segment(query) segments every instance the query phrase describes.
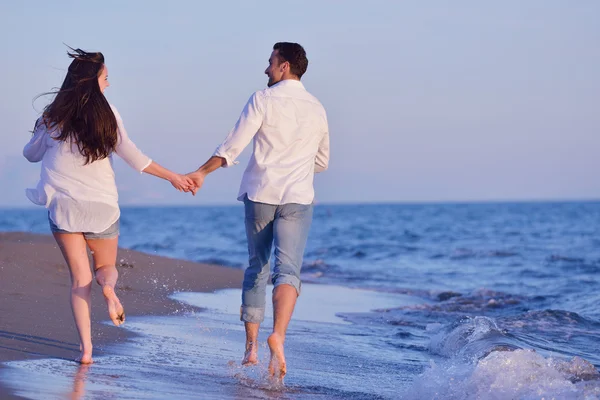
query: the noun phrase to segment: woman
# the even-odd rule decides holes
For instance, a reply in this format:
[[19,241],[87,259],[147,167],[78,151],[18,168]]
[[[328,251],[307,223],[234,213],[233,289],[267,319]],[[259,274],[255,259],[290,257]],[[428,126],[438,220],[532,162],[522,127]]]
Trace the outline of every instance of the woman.
[[90,308],[92,279],[87,250],[88,246],[93,255],[95,276],[105,298],[110,318],[117,327],[125,321],[124,309],[115,293],[115,287],[118,277],[116,266],[120,213],[111,155],[116,153],[135,169],[168,180],[176,189],[188,192],[195,184],[188,178],[165,169],[143,154],[129,138],[118,111],[108,103],[103,93],[108,86],[108,71],[101,53],[89,53],[76,48],[69,56],[73,58],[62,86],[36,123],[32,138],[22,153],[31,162],[42,162],[40,181],[36,189],[27,189],[27,196],[33,203],[45,206],[48,210],[50,227],[68,265],[71,278],[71,305],[80,341],[81,354],[76,360],[83,364],[92,363],[92,350]]

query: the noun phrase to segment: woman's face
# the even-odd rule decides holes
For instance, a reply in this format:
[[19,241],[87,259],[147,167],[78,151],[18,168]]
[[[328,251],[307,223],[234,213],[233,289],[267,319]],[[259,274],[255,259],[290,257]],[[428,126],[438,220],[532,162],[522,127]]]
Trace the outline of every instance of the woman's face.
[[102,71],[101,72],[98,78],[98,81],[101,92],[103,93],[106,88],[110,86],[110,84],[108,80],[108,71],[106,65],[103,65]]

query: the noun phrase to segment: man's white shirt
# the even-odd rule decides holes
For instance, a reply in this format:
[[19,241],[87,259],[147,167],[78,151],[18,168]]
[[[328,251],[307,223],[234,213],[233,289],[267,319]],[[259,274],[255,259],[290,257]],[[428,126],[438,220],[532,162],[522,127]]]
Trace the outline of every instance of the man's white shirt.
[[253,140],[253,151],[248,165],[243,176],[237,200],[243,200],[246,195],[255,202],[277,205],[292,203],[303,204],[312,204],[314,197],[313,174],[327,170],[329,161],[329,133],[326,113],[320,102],[304,88],[303,84],[297,80],[284,80],[268,88],[254,93],[248,101],[238,121],[225,140],[216,150],[214,155],[224,158],[228,167],[238,163],[236,159],[247,145]]

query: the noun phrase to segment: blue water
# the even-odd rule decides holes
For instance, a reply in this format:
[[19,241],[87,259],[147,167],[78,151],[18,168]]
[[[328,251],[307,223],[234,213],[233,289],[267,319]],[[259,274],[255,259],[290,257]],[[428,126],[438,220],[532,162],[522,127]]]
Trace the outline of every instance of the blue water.
[[[367,366],[377,364],[372,354],[385,353],[386,366],[378,369],[382,382],[398,380],[397,392],[348,390],[377,398],[541,398],[539,394],[557,398],[599,398],[600,334],[600,202],[534,203],[317,206],[306,253],[303,275],[304,281],[372,290],[376,293],[405,295],[420,300],[367,311],[340,310],[339,315],[354,328],[342,333],[371,355],[364,360]],[[122,209],[121,246],[160,255],[243,268],[247,258],[241,205],[224,207],[126,208]],[[0,210],[0,230],[49,233],[44,210]],[[323,373],[321,384],[334,389],[335,373]],[[390,354],[397,354],[397,368],[391,368]],[[490,396],[489,387],[496,388],[501,397]],[[518,378],[525,373],[529,378],[522,382]],[[318,331],[314,340],[324,339]]]

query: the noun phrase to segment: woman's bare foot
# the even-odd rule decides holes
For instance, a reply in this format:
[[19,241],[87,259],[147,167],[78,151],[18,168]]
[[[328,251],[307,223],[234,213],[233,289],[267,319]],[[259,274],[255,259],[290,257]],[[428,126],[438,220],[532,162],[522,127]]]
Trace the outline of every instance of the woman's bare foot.
[[80,343],[80,355],[74,360],[77,362],[81,364],[91,364],[93,363],[92,356],[92,347],[87,348],[84,350],[82,345]]
[[123,307],[115,293],[113,288],[107,285],[102,288],[103,294],[107,303],[109,316],[115,326],[121,326],[125,321],[125,316]]
[[274,332],[269,337],[267,340],[271,354],[269,366],[269,372],[272,377],[281,381],[282,381],[287,371],[286,367],[286,363],[284,353],[284,340],[279,334]]
[[242,363],[243,366],[249,366],[258,364],[257,348],[257,344],[254,342],[248,342],[246,345],[246,349]]

